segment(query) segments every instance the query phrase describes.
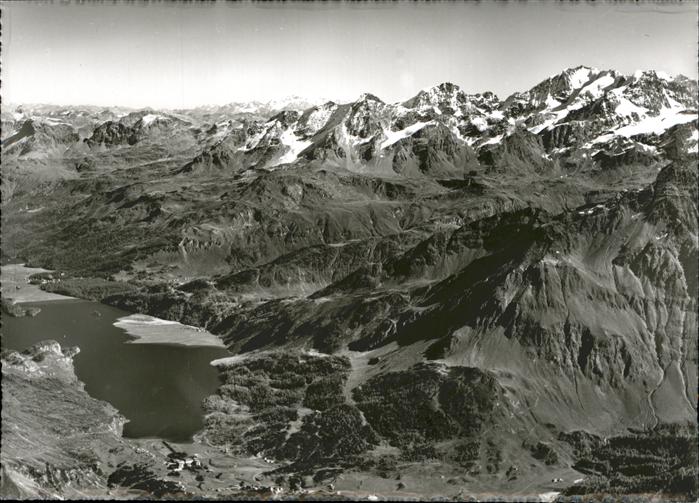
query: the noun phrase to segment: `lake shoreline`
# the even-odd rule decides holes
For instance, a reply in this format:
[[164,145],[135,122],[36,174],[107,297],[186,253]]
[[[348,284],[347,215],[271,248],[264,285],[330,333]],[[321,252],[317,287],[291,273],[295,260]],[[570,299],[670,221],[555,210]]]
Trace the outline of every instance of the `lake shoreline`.
[[1,291],[3,299],[10,301],[15,304],[19,304],[33,302],[43,302],[65,300],[79,300],[74,297],[47,292],[41,289],[38,285],[29,283],[29,279],[32,275],[40,273],[49,273],[53,271],[42,268],[26,267],[24,263],[18,264],[9,264],[3,265],[0,269],[0,275]]
[[41,308],[40,314],[32,318],[3,318],[3,349],[22,352],[32,345],[49,340],[58,342],[63,347],[79,347],[80,351],[74,361],[76,375],[85,385],[85,390],[91,397],[108,402],[128,419],[124,426],[123,437],[128,438],[154,437],[177,442],[192,442],[196,433],[202,432],[204,412],[201,406],[203,400],[216,393],[220,384],[219,371],[209,362],[230,355],[223,346],[149,343],[133,344],[129,333],[117,325],[117,320],[129,316],[128,312],[89,300],[71,299],[62,301],[29,303],[22,305]]
[[[184,324],[176,320],[168,320],[141,313],[134,312],[129,316],[122,317],[113,325],[123,330],[130,337],[129,344],[155,344],[194,347],[215,347],[225,349],[226,347],[221,338],[202,328]],[[1,269],[2,297],[13,304],[22,304],[46,302],[75,301],[84,301],[95,302],[93,300],[53,293],[41,289],[39,285],[29,283],[29,279],[32,275],[40,273],[49,273],[54,271],[38,267],[26,267],[24,263],[2,265]],[[100,305],[110,305],[97,300]]]

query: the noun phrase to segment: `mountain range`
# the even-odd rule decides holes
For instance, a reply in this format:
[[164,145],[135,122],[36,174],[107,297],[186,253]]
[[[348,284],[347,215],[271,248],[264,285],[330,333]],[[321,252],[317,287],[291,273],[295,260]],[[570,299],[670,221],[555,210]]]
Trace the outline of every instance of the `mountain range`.
[[629,75],[580,65],[548,78],[531,88],[502,99],[490,92],[471,94],[448,82],[426,89],[403,103],[387,103],[368,93],[349,103],[254,103],[171,111],[86,107],[22,107],[2,111],[2,258],[64,272],[64,280],[46,286],[54,291],[201,327],[219,336],[237,356],[217,363],[223,384],[207,402],[206,427],[199,441],[244,455],[257,454],[284,462],[277,473],[289,487],[308,476],[321,487],[345,475],[363,473],[376,493],[456,494],[460,491],[520,495],[533,480],[566,474],[565,495],[662,493],[666,498],[697,498],[697,268],[699,245],[697,222],[697,81],[648,70]]

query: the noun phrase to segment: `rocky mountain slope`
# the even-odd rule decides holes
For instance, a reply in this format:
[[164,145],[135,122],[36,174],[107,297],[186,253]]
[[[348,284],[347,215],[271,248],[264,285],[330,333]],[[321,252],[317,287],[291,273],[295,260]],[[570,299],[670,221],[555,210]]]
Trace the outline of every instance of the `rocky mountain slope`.
[[[449,82],[427,89],[403,103],[387,103],[368,93],[355,101],[273,110],[235,106],[187,111],[62,111],[60,122],[43,109],[21,114],[3,111],[3,256],[62,271],[67,279],[49,286],[57,291],[207,328],[242,356],[218,363],[223,385],[207,403],[207,427],[200,440],[238,456],[260,455],[276,461],[274,472],[286,486],[331,484],[359,492],[358,479],[383,496],[424,488],[423,494],[525,494],[530,486],[563,477],[550,491],[576,493],[660,493],[680,499],[697,499],[697,455],[693,449],[684,458],[657,447],[660,437],[682,445],[696,443],[697,337],[697,82],[652,71],[627,74],[578,66],[502,100],[490,92],[470,95]],[[607,438],[627,447],[610,453]]]
[[[2,497],[22,498],[84,497],[106,491],[107,483],[104,474],[110,455],[126,444],[121,438],[124,420],[113,407],[90,397],[74,374],[72,362],[76,349],[63,349],[53,340],[35,345],[22,353],[7,351],[2,354],[2,387],[3,397],[2,420]],[[131,455],[139,456],[132,449]],[[47,412],[46,404],[52,405]]]

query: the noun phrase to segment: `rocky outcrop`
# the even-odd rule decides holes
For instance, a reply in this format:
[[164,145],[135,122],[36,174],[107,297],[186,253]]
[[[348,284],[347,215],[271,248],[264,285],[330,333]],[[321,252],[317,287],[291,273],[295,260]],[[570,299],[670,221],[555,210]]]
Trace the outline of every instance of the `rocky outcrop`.
[[111,405],[90,397],[75,376],[72,365],[72,359],[78,349],[64,349],[55,341],[44,341],[22,352],[4,351],[2,355],[2,481],[3,497],[15,497],[24,499],[80,496],[85,491],[106,489],[106,463],[110,449],[122,447],[121,432],[125,420]]
[[[151,110],[130,113],[116,120],[110,120],[96,127],[90,137],[84,140],[87,145],[94,148],[99,146],[110,147],[125,145],[133,145],[143,142],[165,142],[179,148],[193,145],[196,131],[192,127],[192,123],[170,114],[157,113]],[[174,143],[176,140],[179,144]]]
[[13,302],[12,299],[2,299],[2,313],[11,316],[15,317],[32,316],[36,316],[42,309],[38,307],[32,307],[26,308],[17,303]]

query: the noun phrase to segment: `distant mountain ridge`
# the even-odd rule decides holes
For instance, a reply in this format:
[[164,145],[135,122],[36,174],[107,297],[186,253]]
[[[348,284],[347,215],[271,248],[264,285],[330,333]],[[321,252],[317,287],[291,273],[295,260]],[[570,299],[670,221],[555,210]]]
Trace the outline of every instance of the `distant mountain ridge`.
[[[502,101],[492,93],[468,95],[455,84],[444,83],[422,91],[403,103],[387,104],[371,94],[365,94],[353,103],[312,105],[297,97],[282,101],[241,103],[161,113],[156,125],[184,138],[192,137],[202,151],[193,158],[188,171],[203,159],[218,158],[217,166],[237,170],[269,168],[302,160],[329,163],[359,172],[416,174],[430,170],[424,164],[415,168],[414,156],[416,143],[433,136],[445,136],[455,145],[466,145],[475,151],[495,149],[519,127],[540,137],[543,147],[542,154],[566,162],[575,146],[574,156],[585,152],[591,157],[633,149],[652,153],[654,145],[649,139],[678,124],[693,122],[697,108],[697,83],[682,76],[672,78],[652,71],[636,72],[632,77],[582,66],[566,70],[541,82],[528,91],[514,94]],[[80,130],[89,145],[112,145],[149,140],[144,123],[130,123],[130,117],[156,116],[155,111],[112,112],[108,109],[90,108],[76,111],[63,107],[21,109],[21,117],[33,117],[33,122],[42,121],[48,125],[81,120]],[[17,129],[23,123],[19,112],[3,113],[3,130]],[[185,121],[177,127],[167,121]],[[401,148],[412,152],[395,154]],[[108,116],[112,122],[98,123]],[[86,128],[94,126],[91,136]]]

